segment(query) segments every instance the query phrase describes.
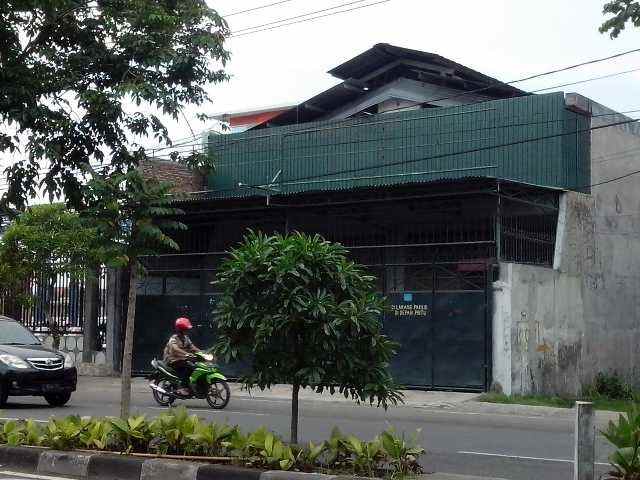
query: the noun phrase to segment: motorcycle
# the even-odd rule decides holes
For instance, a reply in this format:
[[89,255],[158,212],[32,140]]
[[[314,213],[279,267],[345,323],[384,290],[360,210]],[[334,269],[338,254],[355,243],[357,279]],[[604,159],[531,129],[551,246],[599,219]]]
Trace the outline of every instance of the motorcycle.
[[230,399],[230,390],[225,377],[213,362],[213,355],[203,352],[194,353],[195,368],[189,379],[190,394],[185,396],[177,392],[182,388],[181,380],[175,371],[162,361],[155,359],[150,363],[154,370],[149,377],[153,397],[158,404],[165,407],[172,406],[176,399],[189,399],[193,398],[206,399],[212,409],[225,409]]

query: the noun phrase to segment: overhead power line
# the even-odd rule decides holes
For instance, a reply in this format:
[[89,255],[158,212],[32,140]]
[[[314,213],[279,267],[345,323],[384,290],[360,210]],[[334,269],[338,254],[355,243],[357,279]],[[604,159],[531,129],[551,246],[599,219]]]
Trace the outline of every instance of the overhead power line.
[[271,3],[243,10],[236,11],[221,15],[222,17],[226,18],[238,15],[252,12],[287,3],[289,3],[294,0],[283,0]]
[[306,13],[283,19],[273,21],[256,26],[243,28],[232,32],[232,35],[255,29],[277,24],[310,16],[316,14],[338,9],[340,8],[362,3],[367,0],[357,0],[345,3],[344,3],[330,7],[319,10],[313,11]]
[[632,69],[614,73],[605,75],[572,82],[568,83],[560,84],[535,90],[531,90],[530,93],[537,93],[559,88],[587,83],[594,81],[606,79],[615,77],[636,72],[640,71],[640,67]]
[[[281,20],[239,30],[238,32],[231,34],[231,37],[236,38],[262,32],[293,25],[310,21],[353,11],[389,2],[390,0],[383,0],[338,11],[333,11],[330,13],[325,14],[290,22],[289,21],[297,18],[306,17],[324,11],[333,10],[355,4],[366,0],[357,0],[359,1],[352,2],[321,10]],[[268,25],[272,25],[277,23],[278,25],[267,27]]]

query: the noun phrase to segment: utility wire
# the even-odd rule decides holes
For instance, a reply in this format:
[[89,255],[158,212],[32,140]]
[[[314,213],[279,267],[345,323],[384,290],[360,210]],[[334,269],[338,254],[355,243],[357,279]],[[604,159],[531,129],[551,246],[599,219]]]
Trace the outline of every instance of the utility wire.
[[287,3],[289,3],[294,0],[282,0],[280,1],[271,3],[251,8],[245,10],[241,10],[228,13],[228,14],[220,15],[225,18],[238,15],[252,12]]
[[[379,1],[339,11],[313,17],[273,26],[266,28],[260,28],[267,25],[267,24],[240,30],[241,33],[232,33],[229,37],[237,38],[261,32],[268,31],[283,27],[306,22],[353,11],[389,2],[390,0],[381,0]],[[359,3],[365,0],[360,0],[340,6],[332,7],[334,9],[343,7],[355,3]],[[285,22],[292,19],[284,19],[277,22],[271,22],[276,23]],[[311,15],[314,13],[309,13],[301,16]],[[246,30],[252,30],[250,31],[245,31]]]
[[640,71],[640,67],[620,72],[610,74],[573,82],[555,85],[550,87],[543,88],[529,91],[531,93],[537,93],[554,89],[586,83],[599,80],[611,78],[623,75]]
[[342,7],[350,6],[356,4],[362,3],[367,0],[355,0],[353,1],[326,8],[302,14],[291,17],[273,21],[255,26],[251,27],[246,27],[232,32],[232,36],[243,32],[260,28],[282,23],[289,21],[298,19],[316,14],[338,9]]

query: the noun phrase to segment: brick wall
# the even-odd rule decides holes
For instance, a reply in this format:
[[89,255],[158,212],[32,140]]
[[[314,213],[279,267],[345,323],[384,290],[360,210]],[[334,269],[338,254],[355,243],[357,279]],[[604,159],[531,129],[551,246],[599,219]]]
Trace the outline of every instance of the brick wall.
[[204,186],[204,177],[199,173],[179,163],[168,160],[154,160],[143,162],[140,166],[145,177],[173,183],[175,185],[174,192],[184,193],[202,191]]

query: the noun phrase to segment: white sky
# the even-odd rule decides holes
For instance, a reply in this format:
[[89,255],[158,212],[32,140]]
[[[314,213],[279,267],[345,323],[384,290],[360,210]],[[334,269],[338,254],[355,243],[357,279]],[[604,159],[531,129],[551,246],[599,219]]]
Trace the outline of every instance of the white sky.
[[[501,80],[506,81],[635,48],[640,48],[640,28],[628,27],[615,41],[597,31],[604,18],[601,12],[605,0],[462,0],[446,2],[433,0],[392,0],[382,4],[291,26],[230,39],[227,44],[233,55],[227,71],[233,76],[230,82],[210,87],[213,103],[199,110],[209,114],[303,101],[338,82],[325,72],[378,43],[390,43],[398,46],[436,53]],[[610,107],[620,110],[640,109],[640,71],[622,76],[567,88],[566,91],[576,91]],[[354,0],[328,0],[322,1],[294,0],[284,4],[228,18],[231,29],[238,30],[349,2]],[[640,52],[619,59],[516,85],[526,91],[640,67]],[[223,14],[267,4],[271,0],[207,0]],[[192,135],[186,121],[166,120],[173,139],[179,139]],[[193,108],[185,111],[192,129],[198,133],[211,125],[197,122]],[[367,0],[356,5],[371,3],[378,0]],[[154,146],[150,139],[145,145]]]

